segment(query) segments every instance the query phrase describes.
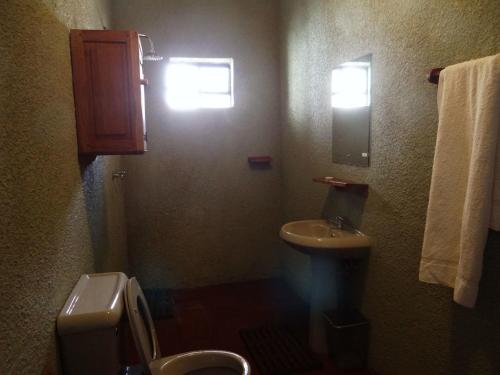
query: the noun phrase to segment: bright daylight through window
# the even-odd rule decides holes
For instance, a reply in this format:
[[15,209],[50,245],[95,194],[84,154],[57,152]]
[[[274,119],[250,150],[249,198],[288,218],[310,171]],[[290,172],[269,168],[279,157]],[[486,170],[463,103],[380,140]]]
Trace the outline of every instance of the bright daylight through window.
[[369,62],[349,62],[341,65],[332,71],[332,90],[331,105],[335,108],[352,108],[366,107],[370,106],[371,97],[370,96],[370,74],[371,74]]
[[166,81],[167,89],[167,102],[170,108],[178,110],[192,110],[202,108],[228,108],[233,107],[234,103],[233,94],[233,59],[225,58],[170,58],[167,67]]

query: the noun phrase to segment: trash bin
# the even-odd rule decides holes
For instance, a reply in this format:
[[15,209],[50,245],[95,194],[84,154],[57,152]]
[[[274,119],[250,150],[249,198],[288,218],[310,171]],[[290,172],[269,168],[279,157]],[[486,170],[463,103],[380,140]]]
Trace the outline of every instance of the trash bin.
[[324,313],[326,328],[327,345],[329,354],[337,366],[341,369],[358,369],[365,368],[367,359],[369,338],[369,321],[357,310],[332,310]]

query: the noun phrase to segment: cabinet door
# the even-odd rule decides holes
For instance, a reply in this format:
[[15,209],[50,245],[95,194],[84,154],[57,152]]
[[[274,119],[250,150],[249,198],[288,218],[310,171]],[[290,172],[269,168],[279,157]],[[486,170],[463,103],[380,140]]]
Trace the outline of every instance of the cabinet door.
[[91,30],[71,30],[70,37],[78,143],[79,154],[124,154],[143,153],[145,149],[145,126],[143,116],[143,106],[141,80],[141,72],[138,34],[133,31]]

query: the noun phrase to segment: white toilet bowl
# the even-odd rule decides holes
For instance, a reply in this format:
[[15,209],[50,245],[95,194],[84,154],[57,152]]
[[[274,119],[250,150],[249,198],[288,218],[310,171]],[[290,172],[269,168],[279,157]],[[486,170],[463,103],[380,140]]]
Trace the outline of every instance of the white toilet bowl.
[[250,374],[249,366],[244,358],[234,353],[225,351],[211,350],[203,350],[184,353],[167,357],[154,361],[150,365],[151,374],[185,375],[183,374],[196,375],[233,375]]
[[154,326],[145,297],[136,278],[132,278],[127,281],[124,296],[132,334],[140,357],[147,372],[153,375],[165,374],[170,375],[250,375],[250,367],[247,361],[239,355],[231,352],[214,350],[206,350],[189,352],[161,358],[158,342]]

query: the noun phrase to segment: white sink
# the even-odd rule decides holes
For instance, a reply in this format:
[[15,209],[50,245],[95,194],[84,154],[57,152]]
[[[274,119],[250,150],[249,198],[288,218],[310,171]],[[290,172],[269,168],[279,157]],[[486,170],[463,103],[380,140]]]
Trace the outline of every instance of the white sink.
[[349,287],[342,276],[341,264],[345,261],[358,261],[367,254],[370,246],[371,238],[356,230],[344,230],[338,229],[324,220],[305,220],[291,222],[283,225],[280,231],[280,236],[284,241],[295,249],[306,254],[310,255],[311,272],[310,319],[309,344],[313,351],[320,354],[327,354],[326,335],[323,314],[324,311],[345,307],[339,305],[339,290]]
[[357,230],[344,230],[336,228],[324,220],[304,220],[291,222],[283,225],[280,231],[280,237],[296,249],[308,254],[324,254],[341,255],[345,257],[356,257],[362,255],[370,246],[370,238]]

